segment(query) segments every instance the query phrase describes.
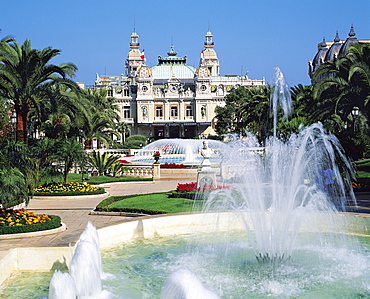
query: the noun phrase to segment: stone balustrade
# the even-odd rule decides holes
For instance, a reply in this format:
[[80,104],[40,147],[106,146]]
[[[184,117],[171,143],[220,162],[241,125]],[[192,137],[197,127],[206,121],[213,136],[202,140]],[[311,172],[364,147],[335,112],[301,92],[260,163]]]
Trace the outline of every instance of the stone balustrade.
[[144,164],[128,164],[126,165],[125,166],[125,170],[124,175],[129,176],[146,178],[147,177],[155,179],[153,180],[160,179],[160,164],[150,164],[152,165]]

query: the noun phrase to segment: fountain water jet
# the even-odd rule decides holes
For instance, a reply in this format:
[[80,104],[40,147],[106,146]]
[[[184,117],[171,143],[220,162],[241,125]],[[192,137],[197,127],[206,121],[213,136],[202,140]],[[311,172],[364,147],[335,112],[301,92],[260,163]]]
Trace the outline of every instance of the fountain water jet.
[[[226,181],[232,188],[210,194],[208,201],[205,206],[204,211],[232,210],[238,213],[243,220],[248,238],[255,249],[256,258],[260,261],[267,261],[272,262],[285,260],[291,257],[297,235],[303,225],[310,225],[312,231],[320,231],[319,224],[324,220],[320,216],[325,213],[325,221],[332,231],[340,231],[342,226],[334,216],[340,211],[344,211],[348,201],[356,202],[351,186],[353,170],[351,165],[346,158],[342,148],[335,136],[325,132],[322,124],[314,124],[297,134],[292,134],[286,142],[276,137],[276,119],[274,125],[274,136],[265,141],[263,155],[257,154],[256,149],[258,145],[257,139],[251,134],[244,140],[236,140],[229,143],[227,148],[219,150],[223,158],[222,163],[237,166],[239,170],[233,180]],[[289,89],[280,70],[276,68],[272,99],[275,119],[278,102],[283,106],[285,112],[289,113],[290,102]]]
[[51,299],[76,299],[77,293],[77,292],[74,279],[72,277],[69,273],[62,273],[61,271],[57,270],[54,274],[50,282],[49,290],[49,294],[48,298]]
[[[102,293],[102,275],[103,277],[99,240],[96,228],[95,228],[90,221],[81,235],[70,263],[69,267],[70,273],[61,273],[60,271],[56,271],[53,276],[49,288],[51,291],[53,299],[69,298],[65,297],[65,293],[70,294],[76,294],[77,298],[98,298]],[[61,292],[63,288],[64,285],[64,292]]]
[[203,285],[198,277],[188,269],[178,269],[169,275],[164,286],[162,290],[161,299],[195,299],[199,298],[214,299],[220,299],[220,297],[211,290],[203,286]]
[[[161,154],[160,163],[200,163],[203,159],[199,154],[199,150],[202,146],[202,140],[198,139],[182,139],[170,138],[168,139],[163,139],[157,140],[147,145],[143,148],[139,150],[137,154],[131,159],[132,162],[149,163],[153,163],[154,161],[153,156],[154,152],[159,151]],[[208,140],[210,148],[216,150],[223,147],[224,145],[222,142],[214,140]]]

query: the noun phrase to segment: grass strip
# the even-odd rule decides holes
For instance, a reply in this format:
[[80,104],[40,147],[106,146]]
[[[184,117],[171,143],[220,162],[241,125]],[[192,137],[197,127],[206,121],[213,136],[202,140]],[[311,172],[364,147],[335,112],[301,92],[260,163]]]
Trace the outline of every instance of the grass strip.
[[[92,185],[96,184],[100,184],[116,182],[122,182],[143,181],[153,181],[153,179],[151,178],[144,178],[128,176],[117,177],[105,176],[99,176],[93,177],[93,176],[88,180],[86,180],[87,176],[85,173],[84,177],[85,181]],[[71,182],[82,182],[82,174],[73,173],[69,173],[71,174],[68,174],[68,180]]]
[[97,211],[117,211],[147,214],[174,213],[197,211],[201,211],[203,202],[201,199],[196,201],[186,198],[170,198],[169,196],[172,192],[163,192],[161,193],[155,193],[140,195],[116,196],[109,197],[101,202],[96,208]]

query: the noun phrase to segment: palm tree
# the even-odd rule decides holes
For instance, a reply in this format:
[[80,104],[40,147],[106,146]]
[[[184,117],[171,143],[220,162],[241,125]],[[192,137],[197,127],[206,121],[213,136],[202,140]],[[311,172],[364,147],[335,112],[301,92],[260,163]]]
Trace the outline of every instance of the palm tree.
[[120,118],[117,112],[117,107],[114,103],[114,98],[107,98],[107,91],[103,89],[101,90],[83,90],[83,97],[88,101],[90,109],[89,108],[88,117],[84,121],[80,131],[85,144],[85,149],[91,149],[93,140],[97,138],[98,144],[98,148],[100,148],[100,141],[106,144],[110,144],[113,142],[112,135],[118,135],[115,131],[115,123],[119,122]]
[[103,153],[99,151],[93,151],[89,156],[89,161],[91,165],[92,166],[97,169],[99,175],[103,175],[107,172],[108,172],[112,165],[118,161],[119,157],[118,155],[112,155],[106,152]]
[[107,118],[97,113],[90,116],[85,122],[81,129],[81,135],[84,140],[85,149],[92,149],[93,140],[96,139],[100,142],[107,144],[111,144],[113,141],[111,135],[115,133],[114,130],[114,124],[112,120]]
[[118,122],[116,125],[116,129],[121,135],[121,143],[124,144],[126,140],[126,134],[128,134],[130,132],[131,126],[125,122]]
[[40,114],[38,118],[31,110],[31,117],[35,118],[35,127],[39,130],[44,132],[46,136],[53,139],[71,137],[75,137],[79,135],[79,132],[90,113],[89,104],[87,100],[80,91],[77,94],[66,87],[67,86],[58,85],[50,88],[47,93],[47,102],[46,100],[40,103]]
[[327,62],[321,65],[315,73],[313,79],[313,95],[317,103],[317,108],[313,116],[316,120],[320,120],[324,123],[332,118],[341,119],[341,125],[351,122],[351,112],[354,106],[359,107],[362,114],[366,115],[370,125],[370,119],[369,115],[370,107],[370,45],[357,43],[350,47],[347,55],[343,55],[331,62]]
[[71,139],[62,139],[58,140],[56,154],[57,152],[57,161],[62,165],[63,179],[64,183],[68,183],[68,174],[72,168],[74,164],[79,163],[80,165],[83,164],[86,157],[85,151],[83,149],[81,143],[76,140],[69,138]]
[[17,43],[0,43],[0,85],[1,95],[10,101],[16,113],[17,119],[17,130],[16,128],[17,139],[27,143],[28,139],[28,117],[31,109],[35,109],[38,116],[40,104],[44,99],[47,92],[50,87],[56,85],[65,85],[74,90],[78,88],[75,82],[67,78],[73,75],[77,68],[73,63],[67,63],[59,65],[50,64],[51,59],[60,54],[60,50],[49,47],[39,50],[31,48],[31,42],[27,40],[21,45]]

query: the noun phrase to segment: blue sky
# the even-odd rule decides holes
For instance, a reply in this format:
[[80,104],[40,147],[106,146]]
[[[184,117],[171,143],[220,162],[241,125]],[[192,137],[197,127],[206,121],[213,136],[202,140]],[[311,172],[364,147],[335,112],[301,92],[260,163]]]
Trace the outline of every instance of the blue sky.
[[157,55],[166,56],[172,43],[179,56],[188,56],[188,64],[197,67],[206,33],[209,28],[214,36],[215,49],[219,57],[221,74],[244,74],[248,72],[251,79],[265,79],[269,82],[273,75],[273,68],[277,66],[282,70],[289,85],[309,84],[307,60],[312,60],[317,50],[317,44],[325,37],[327,41],[333,41],[337,29],[341,39],[346,39],[352,23],[358,39],[370,39],[370,0],[343,1],[301,0],[227,0],[204,1],[204,0],[169,1],[85,0],[0,0],[0,26],[2,30],[0,37],[11,35],[21,44],[26,39],[31,40],[33,47],[40,49],[49,46],[62,50],[62,54],[51,62],[56,64],[67,62],[74,62],[79,69],[74,80],[92,85],[96,74],[117,75],[124,73],[124,63],[129,50],[130,36],[135,26],[141,46],[145,51],[148,65],[152,67],[157,64]]

